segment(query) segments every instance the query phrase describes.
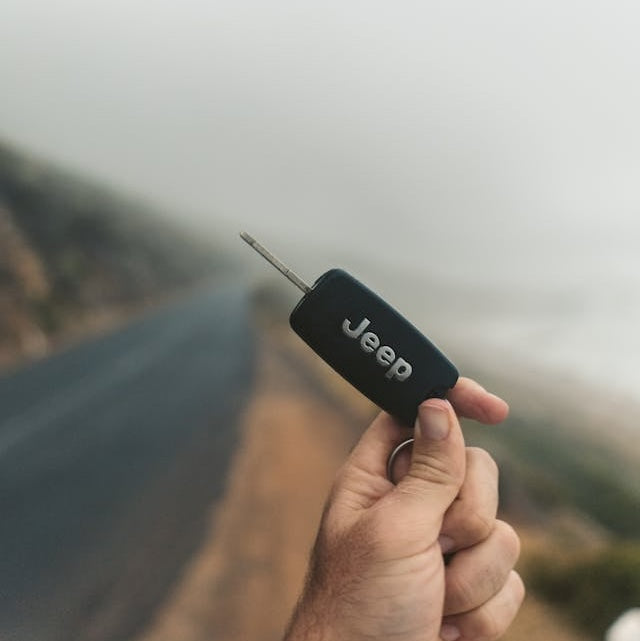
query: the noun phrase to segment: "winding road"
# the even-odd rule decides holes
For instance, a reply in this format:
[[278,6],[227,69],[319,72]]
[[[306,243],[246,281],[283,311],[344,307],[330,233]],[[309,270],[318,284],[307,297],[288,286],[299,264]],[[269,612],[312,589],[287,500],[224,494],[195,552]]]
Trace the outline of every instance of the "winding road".
[[252,387],[255,347],[249,318],[247,289],[242,283],[225,282],[192,292],[112,333],[30,365],[0,379],[0,640],[5,641],[127,640],[144,625],[200,541],[209,517],[209,507],[221,496],[232,453],[237,444],[237,417]]

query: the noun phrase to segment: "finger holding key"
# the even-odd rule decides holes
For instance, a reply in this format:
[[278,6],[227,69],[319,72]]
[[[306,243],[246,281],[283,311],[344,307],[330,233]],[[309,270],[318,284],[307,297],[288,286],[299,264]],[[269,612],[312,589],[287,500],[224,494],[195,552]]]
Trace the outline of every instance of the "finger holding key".
[[460,417],[472,419],[484,424],[493,425],[505,420],[509,411],[509,406],[503,399],[489,392],[474,380],[466,377],[460,377],[453,388],[448,392],[447,397]]
[[440,540],[443,553],[448,553],[473,546],[489,537],[495,526],[498,503],[498,467],[490,455],[484,450],[474,447],[466,447],[466,475],[457,498],[451,505],[445,515],[441,531]]
[[[459,417],[469,418],[485,424],[493,425],[502,421],[507,417],[509,410],[508,404],[501,398],[489,392],[471,378],[460,377],[455,385],[446,396]],[[396,483],[405,476],[409,468],[411,456],[411,448],[407,442],[407,446],[403,447],[398,452],[393,452],[388,465],[388,475],[391,480]]]

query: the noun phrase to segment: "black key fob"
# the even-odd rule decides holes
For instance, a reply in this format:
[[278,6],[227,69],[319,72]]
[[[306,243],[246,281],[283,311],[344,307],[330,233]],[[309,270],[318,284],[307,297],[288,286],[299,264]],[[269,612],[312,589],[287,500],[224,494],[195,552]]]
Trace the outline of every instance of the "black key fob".
[[339,269],[332,269],[321,276],[311,288],[307,285],[248,235],[242,234],[243,238],[273,264],[303,291],[304,295],[292,312],[290,318],[291,327],[322,359],[372,401],[407,425],[412,426],[416,418],[418,405],[429,397],[443,397],[459,378],[455,367],[437,347],[390,305],[347,272]]
[[300,301],[290,316],[291,327],[321,358],[372,401],[408,425],[415,421],[418,405],[428,397],[442,397],[457,381],[458,373],[453,364],[422,334],[391,306],[360,282],[343,270],[333,269],[322,275]]

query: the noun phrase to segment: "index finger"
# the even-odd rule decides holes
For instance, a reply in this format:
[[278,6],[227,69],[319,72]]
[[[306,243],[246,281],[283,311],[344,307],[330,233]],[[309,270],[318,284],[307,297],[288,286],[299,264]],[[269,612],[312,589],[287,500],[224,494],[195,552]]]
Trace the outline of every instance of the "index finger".
[[501,398],[487,391],[478,383],[470,378],[460,377],[455,386],[448,392],[447,397],[459,416],[476,420],[486,424],[498,424],[507,417],[509,410],[508,404]]

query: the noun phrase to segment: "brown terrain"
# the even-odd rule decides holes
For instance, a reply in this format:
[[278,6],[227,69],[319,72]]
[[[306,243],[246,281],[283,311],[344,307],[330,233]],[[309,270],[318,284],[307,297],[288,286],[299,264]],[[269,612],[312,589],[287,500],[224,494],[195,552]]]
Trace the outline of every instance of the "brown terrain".
[[[211,516],[209,535],[149,627],[136,641],[224,641],[280,640],[303,583],[308,558],[325,499],[334,475],[350,448],[376,411],[371,405],[359,397],[292,336],[272,332],[263,342],[258,387],[242,421],[243,445],[237,452],[225,498]],[[578,641],[584,639],[560,619],[554,611],[533,597],[528,597],[518,619],[505,639],[511,641]],[[536,548],[536,536],[523,531],[526,557],[528,540]]]
[[39,254],[14,220],[10,211],[0,205],[0,331],[0,371],[30,360],[39,358],[68,344],[76,343],[83,337],[93,336],[131,320],[133,315],[149,308],[149,301],[117,304],[88,306],[82,310],[77,309],[66,317],[64,323],[54,331],[47,331],[35,310],[46,302],[53,293],[50,272]]
[[60,346],[126,321],[131,314],[227,269],[229,260],[215,245],[176,225],[150,205],[118,194],[88,179],[73,175],[42,159],[15,148],[0,139],[0,370],[40,356]]
[[30,245],[19,228],[15,225],[9,211],[0,205],[0,272],[3,276],[4,286],[0,288],[0,368],[9,363],[20,353],[26,356],[37,356],[43,354],[47,346],[47,340],[43,332],[25,310],[27,301],[41,299],[48,295],[50,287],[42,261]]

